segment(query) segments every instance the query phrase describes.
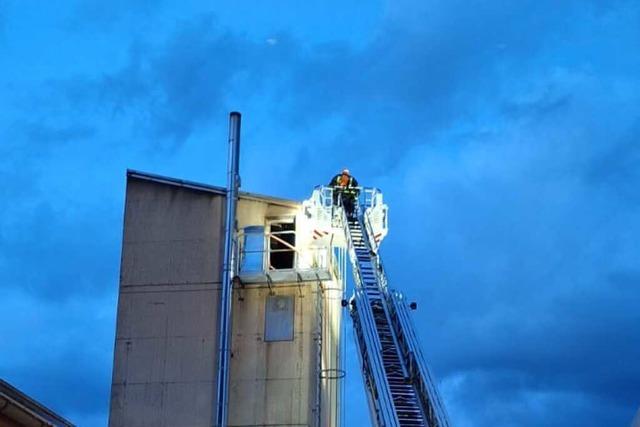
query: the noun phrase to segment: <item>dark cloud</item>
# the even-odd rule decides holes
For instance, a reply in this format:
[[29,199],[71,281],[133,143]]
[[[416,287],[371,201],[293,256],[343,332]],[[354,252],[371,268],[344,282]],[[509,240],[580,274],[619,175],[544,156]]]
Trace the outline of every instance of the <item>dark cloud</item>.
[[[109,234],[107,229],[117,229],[122,221],[117,213],[106,211],[106,205],[92,205],[86,193],[81,201],[78,195],[59,198],[61,189],[52,183],[72,170],[83,170],[83,165],[71,163],[52,170],[57,176],[47,174],[48,164],[62,153],[75,151],[78,145],[90,146],[98,131],[93,127],[81,124],[49,124],[49,119],[36,120],[42,112],[36,112],[33,121],[18,121],[6,129],[3,136],[6,142],[0,149],[0,178],[4,184],[0,187],[0,195],[6,202],[0,212],[0,264],[5,290],[19,289],[49,301],[64,300],[81,296],[111,292],[117,276],[118,245],[116,237]],[[62,179],[63,192],[70,192],[75,183]],[[84,175],[81,179],[89,181],[93,178]],[[87,240],[88,233],[95,238]]]
[[607,148],[605,152],[601,153],[593,159],[591,166],[585,173],[586,181],[597,186],[606,186],[607,190],[618,194],[622,197],[637,204],[640,199],[640,195],[637,185],[640,181],[640,146],[638,142],[640,139],[640,124],[637,119],[634,119],[631,129],[615,144]]
[[97,207],[83,214],[73,213],[74,207],[68,206],[59,210],[46,203],[38,203],[34,205],[20,204],[17,209],[9,209],[8,216],[6,211],[0,221],[3,226],[0,235],[0,263],[3,273],[5,289],[20,289],[51,301],[79,297],[83,295],[104,295],[113,291],[117,279],[118,255],[117,237],[108,230],[116,230],[121,226],[116,212],[108,213]]
[[163,1],[153,0],[138,0],[134,1],[118,0],[112,1],[107,4],[97,0],[83,0],[75,4],[73,13],[66,24],[70,29],[79,30],[89,30],[95,32],[96,30],[111,31],[121,28],[123,21],[132,21],[126,23],[138,23],[138,25],[161,9],[163,5]]
[[[566,129],[584,127],[590,114],[582,115],[583,103],[571,101],[558,108],[546,109],[542,118],[537,107],[530,109],[498,132],[464,136],[460,141],[452,134],[443,142],[411,154],[412,159],[401,164],[408,172],[401,177],[401,190],[388,193],[391,198],[393,235],[388,238],[385,258],[398,283],[406,292],[424,300],[425,313],[415,318],[426,325],[420,329],[430,359],[445,382],[463,382],[447,395],[459,409],[452,415],[455,421],[470,415],[469,425],[566,425],[567,419],[582,425],[601,425],[605,418],[628,422],[637,403],[640,371],[634,361],[640,356],[640,343],[635,338],[640,318],[635,308],[640,304],[638,265],[639,209],[633,198],[623,197],[609,184],[607,175],[595,178],[591,172],[604,161],[617,174],[630,158],[626,136],[619,139],[600,140],[607,123],[587,125],[591,133],[578,132],[568,139]],[[638,177],[628,173],[616,185],[626,191],[640,184]],[[636,112],[630,112],[624,123],[633,130]],[[415,261],[407,263],[403,253],[417,254]],[[551,417],[552,408],[561,407],[563,400],[568,406]],[[451,141],[462,146],[454,151],[450,147]],[[490,415],[481,408],[494,408]],[[493,382],[504,376],[508,382]],[[482,381],[471,380],[481,374]]]
[[[108,406],[111,354],[113,338],[109,331],[114,320],[112,314],[104,309],[115,303],[115,298],[77,297],[73,300],[59,301],[44,300],[30,296],[26,289],[5,289],[3,293],[3,301],[8,303],[0,313],[0,331],[5,339],[4,350],[0,356],[0,376],[28,394],[69,419],[77,425],[86,425],[86,420],[101,417],[100,423],[104,424],[104,410]],[[29,333],[24,333],[28,327]]]
[[280,67],[290,66],[295,48],[287,43],[287,38],[283,36],[276,45],[265,43],[257,43],[222,29],[216,24],[213,16],[204,16],[178,25],[174,33],[159,47],[140,41],[133,42],[129,50],[129,59],[123,67],[112,73],[106,73],[98,78],[78,79],[54,82],[58,91],[72,104],[78,104],[104,111],[112,115],[137,117],[133,129],[145,138],[181,144],[195,131],[204,127],[214,118],[225,115],[234,103],[243,104],[247,102],[244,97],[251,99],[256,93],[266,90],[264,82],[279,75]]
[[24,125],[25,137],[29,140],[36,144],[40,143],[49,144],[54,143],[69,142],[83,140],[87,140],[95,135],[96,130],[88,126],[82,125],[63,127],[57,127],[47,126],[42,123],[29,123]]
[[[597,426],[613,424],[627,426],[634,412],[629,412],[612,402],[591,399],[582,392],[571,393],[523,387],[529,380],[520,372],[504,369],[487,372],[479,370],[469,372],[456,378],[456,394],[461,398],[461,402],[450,402],[457,408],[458,403],[462,403],[466,409],[460,408],[462,412],[476,414],[462,420],[464,425],[492,425],[509,426],[532,425],[558,426],[574,425]],[[478,398],[477,391],[494,390],[488,398]],[[585,418],[585,412],[590,415]]]
[[[41,399],[49,405],[64,414],[80,414],[84,416],[92,414],[103,413],[109,402],[109,393],[108,389],[110,369],[106,368],[109,364],[110,360],[83,348],[82,342],[86,335],[90,335],[91,331],[84,331],[84,336],[78,337],[75,341],[66,342],[68,349],[63,352],[45,357],[34,357],[31,365],[19,367],[13,365],[10,372],[5,371],[3,377],[12,382],[19,385],[22,389],[30,391],[36,399]],[[77,423],[81,420],[71,420]],[[59,334],[55,338],[62,338]]]
[[[296,110],[301,116],[313,118],[319,115],[344,112],[355,119],[366,120],[362,115],[383,114],[402,120],[397,127],[402,128],[409,124],[413,133],[452,119],[475,106],[464,105],[475,98],[493,93],[502,84],[498,78],[499,67],[517,60],[521,66],[528,63],[528,59],[543,47],[550,30],[563,22],[559,17],[567,9],[564,5],[557,10],[549,10],[544,3],[527,2],[523,4],[499,5],[480,3],[473,5],[452,2],[438,5],[437,14],[428,9],[411,15],[414,8],[408,8],[402,16],[387,22],[374,41],[364,50],[351,50],[338,46],[323,46],[314,51],[314,56],[300,65],[301,69],[294,83],[300,108]],[[420,25],[410,25],[415,19]],[[514,45],[508,51],[506,43]]]
[[[287,196],[305,194],[345,164],[358,173],[359,181],[381,187],[390,206],[391,231],[382,252],[393,283],[421,304],[414,317],[455,426],[626,425],[632,418],[640,391],[638,328],[640,212],[638,206],[638,65],[628,52],[636,52],[638,6],[633,2],[498,2],[389,3],[386,19],[363,47],[341,42],[318,45],[303,43],[285,32],[276,32],[270,43],[225,26],[210,15],[177,22],[172,31],[149,39],[137,34],[121,48],[129,52],[125,61],[112,69],[68,79],[50,77],[30,99],[38,109],[21,113],[12,143],[3,147],[0,179],[21,184],[0,187],[4,198],[17,201],[0,217],[0,268],[11,289],[24,289],[32,297],[58,305],[115,290],[121,211],[111,202],[99,209],[80,195],[54,203],[45,196],[53,189],[40,170],[65,147],[81,147],[91,140],[96,149],[120,155],[147,147],[168,165],[198,138],[215,139],[209,130],[233,109],[244,111],[249,161],[244,182],[265,186],[260,191]],[[89,24],[111,31],[154,11],[151,3],[141,2],[129,10],[118,3],[106,13],[93,2],[77,13]],[[87,361],[92,353],[83,353],[77,361],[95,379],[86,396],[56,403],[89,413],[98,409],[107,389],[104,373]],[[63,353],[44,362],[59,382],[77,384]],[[27,369],[40,361],[4,365],[27,385],[35,382]],[[264,157],[280,159],[277,168],[265,174]],[[365,401],[352,412],[353,420],[361,420]],[[193,166],[177,174],[190,179]],[[122,189],[101,188],[112,197]],[[54,393],[43,388],[42,395],[47,402]],[[360,391],[350,382],[350,399]],[[355,362],[349,377],[359,376]],[[73,339],[91,335],[81,330]]]

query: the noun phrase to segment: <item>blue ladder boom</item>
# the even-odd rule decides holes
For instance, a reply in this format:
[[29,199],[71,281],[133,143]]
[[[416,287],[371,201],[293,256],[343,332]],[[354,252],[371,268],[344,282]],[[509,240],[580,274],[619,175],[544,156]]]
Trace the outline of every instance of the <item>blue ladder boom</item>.
[[350,303],[350,307],[369,406],[374,424],[378,427],[411,427],[415,426],[436,427],[450,427],[447,416],[423,356],[402,294],[388,290],[386,277],[380,257],[376,252],[377,247],[366,215],[356,207],[357,217],[348,218],[342,208],[342,221],[352,266],[355,284],[355,291]]

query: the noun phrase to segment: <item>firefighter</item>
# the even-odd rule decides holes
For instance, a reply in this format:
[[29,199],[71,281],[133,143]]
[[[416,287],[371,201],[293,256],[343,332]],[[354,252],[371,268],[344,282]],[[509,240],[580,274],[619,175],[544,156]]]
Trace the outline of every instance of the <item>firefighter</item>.
[[351,218],[355,217],[355,211],[356,201],[359,194],[358,183],[354,177],[350,175],[350,171],[345,168],[342,172],[334,177],[329,184],[334,189],[333,193],[334,205],[338,205],[338,201],[341,196],[343,206],[348,217]]

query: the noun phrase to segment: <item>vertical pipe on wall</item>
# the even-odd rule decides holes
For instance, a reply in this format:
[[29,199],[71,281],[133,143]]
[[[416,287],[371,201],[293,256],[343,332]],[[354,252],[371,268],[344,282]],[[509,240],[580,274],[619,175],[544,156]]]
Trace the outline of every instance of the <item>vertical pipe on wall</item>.
[[240,186],[239,167],[240,133],[241,115],[237,112],[230,112],[227,181],[226,208],[223,263],[219,316],[217,386],[214,427],[226,427],[228,416],[228,398],[229,370],[231,346],[231,319],[233,278],[235,273],[234,247],[236,227],[236,211],[238,195],[238,190]]

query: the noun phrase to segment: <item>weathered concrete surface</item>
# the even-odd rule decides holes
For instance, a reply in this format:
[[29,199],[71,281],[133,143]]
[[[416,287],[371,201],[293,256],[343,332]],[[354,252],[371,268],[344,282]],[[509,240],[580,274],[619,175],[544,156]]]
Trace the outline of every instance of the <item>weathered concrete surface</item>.
[[252,287],[236,293],[242,293],[243,301],[235,297],[233,311],[233,336],[232,340],[233,356],[231,364],[230,409],[229,426],[285,425],[309,425],[313,407],[315,355],[314,337],[315,327],[315,296],[312,285],[298,286],[294,284],[273,287],[274,295],[294,296],[294,335],[292,341],[264,342],[266,298],[271,291],[266,287]]
[[[224,193],[132,177],[128,178],[110,416],[109,427],[142,427],[153,426],[210,427],[215,403],[218,308],[224,224]],[[338,369],[337,345],[340,333],[340,284],[325,280],[322,292],[317,283],[277,283],[270,289],[263,285],[248,285],[233,291],[232,357],[230,377],[229,420],[230,426],[318,426],[318,411],[323,415],[319,425],[336,425],[338,402],[338,381],[320,378],[321,370]],[[298,224],[304,220],[297,204],[257,198],[253,196],[241,196],[238,206],[238,226],[265,225],[269,219],[295,216]],[[270,293],[294,296],[294,332],[292,341],[264,342],[266,298]],[[304,245],[313,239],[301,235],[296,241]]]
[[321,293],[322,320],[321,324],[322,340],[320,383],[321,421],[320,426],[338,426],[340,418],[340,405],[342,405],[340,393],[341,385],[344,380],[344,367],[341,362],[341,336],[342,316],[344,309],[341,304],[344,290],[342,282],[336,280],[324,282]]
[[[230,410],[229,425],[234,427],[245,426],[337,426],[339,394],[339,363],[338,342],[340,338],[341,303],[341,289],[332,282],[324,282],[324,291],[315,284],[276,284],[271,287],[251,285],[235,291],[234,305],[231,371],[230,380]],[[265,314],[266,300],[269,295],[290,296],[294,297],[294,333],[292,341],[265,342]],[[319,423],[317,415],[319,409],[322,417]],[[321,320],[317,309],[323,310]],[[320,336],[322,345],[321,351],[318,340]],[[324,378],[320,378],[321,370]],[[320,402],[320,410],[316,405]]]
[[129,178],[127,188],[120,287],[117,322],[110,417],[109,425],[113,427],[152,426],[210,426],[215,389],[217,314],[220,283],[221,237],[223,229],[224,196]]

